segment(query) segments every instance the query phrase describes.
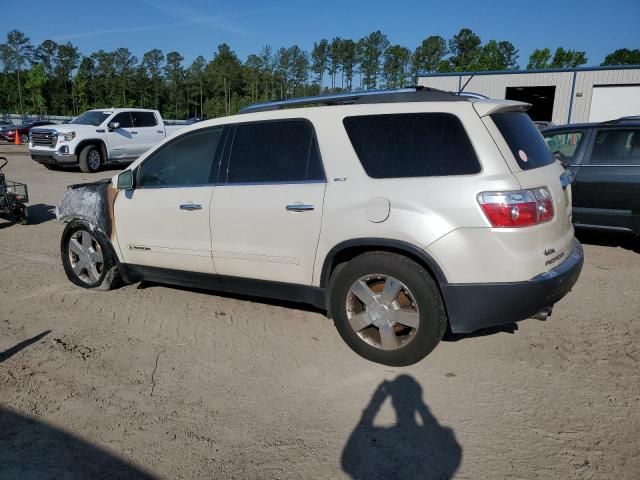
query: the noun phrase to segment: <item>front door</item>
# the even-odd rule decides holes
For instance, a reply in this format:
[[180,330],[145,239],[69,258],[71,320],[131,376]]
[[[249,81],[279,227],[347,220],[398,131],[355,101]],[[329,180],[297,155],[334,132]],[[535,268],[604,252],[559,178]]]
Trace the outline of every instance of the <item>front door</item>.
[[211,210],[212,242],[215,269],[218,274],[307,285],[311,285],[316,251],[320,232],[325,188],[326,183],[313,127],[307,120],[287,120],[238,124],[231,136],[232,140],[219,183],[214,190]]
[[587,153],[577,172],[574,184],[574,220],[576,225],[595,226],[602,226],[614,229],[637,231],[640,226],[640,128],[609,128],[598,130],[595,134],[595,138],[591,151]]
[[223,128],[209,128],[188,133],[171,141],[149,156],[135,171],[136,183],[134,189],[122,192],[117,196],[115,206],[115,222],[117,238],[125,263],[170,269],[206,273],[214,273],[211,251],[210,206],[213,189],[211,178],[216,151]]
[[136,142],[132,119],[130,112],[120,112],[108,122],[111,123],[116,122],[119,124],[118,128],[109,131],[106,137],[106,140],[109,153],[109,160],[125,160],[130,159],[136,156],[135,142]]

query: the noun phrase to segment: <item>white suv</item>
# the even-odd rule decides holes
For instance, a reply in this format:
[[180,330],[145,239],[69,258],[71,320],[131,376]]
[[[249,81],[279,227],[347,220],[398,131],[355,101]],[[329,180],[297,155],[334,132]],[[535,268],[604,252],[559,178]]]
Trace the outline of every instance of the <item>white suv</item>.
[[406,365],[419,361],[435,347],[446,331],[464,332],[550,313],[552,305],[568,293],[579,277],[584,256],[572,230],[570,177],[554,158],[526,112],[527,104],[511,101],[480,99],[426,89],[331,96],[255,105],[234,116],[207,121],[188,127],[146,153],[113,180],[70,187],[58,208],[58,218],[68,223],[61,241],[62,262],[70,281],[85,288],[111,289],[120,279],[129,282],[145,280],[310,303],[326,309],[346,343],[366,359],[389,365]]

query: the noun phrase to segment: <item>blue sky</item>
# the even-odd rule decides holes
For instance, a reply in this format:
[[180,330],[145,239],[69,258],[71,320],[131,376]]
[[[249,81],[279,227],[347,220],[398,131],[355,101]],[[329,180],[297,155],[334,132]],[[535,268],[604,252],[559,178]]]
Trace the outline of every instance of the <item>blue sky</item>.
[[[578,1],[555,0],[503,1],[378,1],[320,0],[244,1],[198,0],[175,2],[164,0],[108,0],[99,2],[88,0],[68,0],[57,2],[34,0],[19,2],[0,0],[3,14],[0,20],[0,38],[4,39],[7,32],[15,28],[25,32],[35,45],[48,38],[61,42],[72,41],[85,55],[99,49],[112,50],[124,45],[140,58],[145,51],[158,47],[165,52],[176,50],[183,54],[187,63],[200,54],[209,60],[219,43],[227,42],[243,60],[249,53],[257,53],[265,43],[276,48],[296,43],[309,51],[315,40],[337,36],[356,39],[378,29],[384,32],[393,44],[397,43],[413,49],[428,35],[439,35],[448,38],[464,27],[472,28],[485,42],[491,39],[512,41],[520,53],[519,64],[526,66],[528,56],[534,48],[544,47],[586,50],[590,65],[599,65],[606,54],[618,48],[640,48],[640,0]],[[6,15],[17,8],[20,15]]]

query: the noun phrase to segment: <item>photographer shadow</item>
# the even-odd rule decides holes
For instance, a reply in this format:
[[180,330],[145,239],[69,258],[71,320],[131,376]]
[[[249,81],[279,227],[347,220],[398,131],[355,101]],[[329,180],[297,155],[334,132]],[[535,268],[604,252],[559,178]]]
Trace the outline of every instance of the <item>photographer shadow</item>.
[[[401,375],[391,382],[383,381],[373,395],[358,424],[350,436],[342,452],[341,462],[343,470],[353,479],[451,479],[461,463],[462,449],[450,428],[441,426],[422,400],[422,388],[411,376]],[[396,424],[392,426],[380,427],[372,425],[386,397],[390,397],[391,403],[396,413]]]

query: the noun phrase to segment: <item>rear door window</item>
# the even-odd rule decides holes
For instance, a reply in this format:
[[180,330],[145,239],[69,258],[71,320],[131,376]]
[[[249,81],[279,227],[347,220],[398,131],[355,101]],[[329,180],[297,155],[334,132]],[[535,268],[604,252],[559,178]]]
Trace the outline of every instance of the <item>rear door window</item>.
[[132,112],[133,126],[138,128],[151,127],[158,125],[154,112],[143,112],[135,111]]
[[540,132],[536,127],[529,116],[523,112],[503,112],[490,115],[492,119],[508,145],[519,166],[523,170],[529,170],[545,166],[554,163],[555,158],[546,144]]
[[267,183],[323,181],[324,175],[314,129],[308,120],[295,120],[243,123],[237,124],[229,160],[227,183]]
[[346,117],[343,122],[352,145],[367,175],[373,178],[399,178],[475,174],[481,171],[480,164],[467,134],[460,120],[455,115],[444,113],[413,113],[409,114],[399,114],[356,116]]
[[598,165],[640,165],[640,129],[607,129],[598,131],[596,135],[590,161],[591,164]]
[[582,143],[585,134],[581,131],[571,131],[569,132],[558,132],[544,133],[543,135],[547,144],[555,158],[563,162],[566,161],[573,163],[577,152]]

